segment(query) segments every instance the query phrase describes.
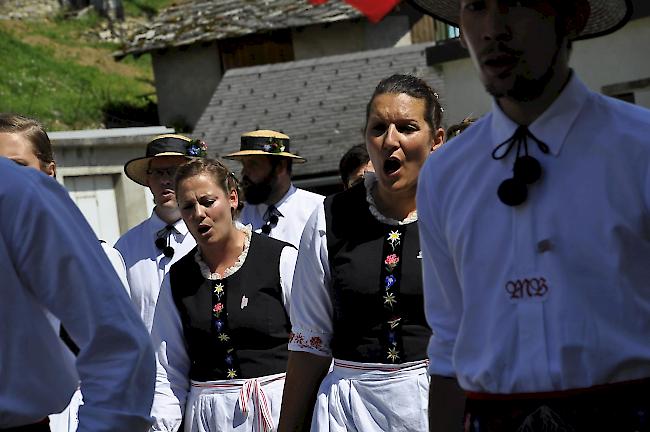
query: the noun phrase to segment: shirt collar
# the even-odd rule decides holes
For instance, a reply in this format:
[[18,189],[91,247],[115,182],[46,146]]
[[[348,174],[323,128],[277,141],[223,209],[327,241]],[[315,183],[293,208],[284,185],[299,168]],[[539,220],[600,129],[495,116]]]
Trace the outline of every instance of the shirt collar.
[[[151,226],[152,236],[155,237],[157,232],[162,229],[168,225],[156,214],[155,207],[150,218],[151,220]],[[180,235],[184,236],[188,233],[188,229],[184,222],[182,218],[171,224]]]
[[[292,195],[296,192],[297,188],[292,184],[290,184],[290,187],[283,197],[277,202],[274,205],[282,217],[284,216],[279,208],[288,201]],[[266,212],[269,206],[264,203],[260,203],[257,208],[260,216],[264,217],[263,216]]]
[[[569,81],[558,97],[528,128],[535,137],[548,145],[551,154],[558,156],[565,141],[569,131],[588,98],[590,91],[572,71]],[[519,125],[509,118],[501,109],[495,99],[492,106],[491,128],[492,132],[493,148],[497,146],[511,137]]]

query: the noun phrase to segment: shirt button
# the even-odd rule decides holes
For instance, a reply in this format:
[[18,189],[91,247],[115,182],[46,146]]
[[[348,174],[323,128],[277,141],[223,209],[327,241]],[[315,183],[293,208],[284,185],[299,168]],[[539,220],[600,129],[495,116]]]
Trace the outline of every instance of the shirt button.
[[553,244],[549,239],[545,239],[540,241],[537,243],[537,252],[541,254],[552,250],[553,248]]

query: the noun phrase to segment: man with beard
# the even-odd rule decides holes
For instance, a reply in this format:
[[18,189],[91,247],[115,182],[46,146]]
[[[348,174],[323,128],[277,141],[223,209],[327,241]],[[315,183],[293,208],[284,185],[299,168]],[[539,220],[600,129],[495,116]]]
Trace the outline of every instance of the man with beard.
[[[460,430],[464,410],[466,431],[567,430],[650,431],[650,265],[650,191],[647,172],[650,165],[650,111],[590,91],[569,67],[571,41],[603,35],[619,28],[631,17],[631,6],[628,0],[543,0],[521,1],[491,0],[414,0],[432,15],[460,26],[462,44],[468,49],[483,84],[494,99],[492,111],[430,157],[420,175],[417,200],[422,250],[426,315],[433,332],[429,345],[431,430]],[[454,391],[457,381],[466,393]]]
[[241,135],[240,151],[224,156],[225,158],[237,160],[242,163],[242,186],[246,202],[240,218],[242,224],[251,224],[254,230],[291,244],[298,248],[303,229],[309,217],[325,197],[296,187],[291,183],[292,162],[304,163],[305,159],[289,152],[290,139],[287,135],[271,130],[258,130]]
[[177,168],[185,163],[192,157],[205,157],[207,150],[205,143],[181,135],[167,134],[156,137],[148,143],[145,156],[128,161],[124,168],[126,175],[133,181],[150,189],[155,201],[154,210],[149,218],[127,232],[116,242],[115,246],[123,256],[126,264],[128,281],[131,291],[131,298],[149,331],[151,331],[155,308],[162,282],[172,264],[189,252],[196,244],[181,217],[174,191],[174,178]]

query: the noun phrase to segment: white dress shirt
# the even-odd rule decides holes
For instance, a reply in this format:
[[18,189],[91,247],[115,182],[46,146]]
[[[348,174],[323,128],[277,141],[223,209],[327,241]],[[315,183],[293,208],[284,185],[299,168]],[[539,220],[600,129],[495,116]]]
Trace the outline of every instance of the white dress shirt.
[[[331,277],[327,243],[326,223],[324,207],[322,202],[314,211],[305,226],[301,241],[294,275],[291,312],[292,334],[288,347],[290,351],[301,351],[323,356],[331,356],[331,341],[333,337],[333,308],[331,296]],[[376,208],[372,192],[378,182],[374,173],[368,172],[364,177],[364,184],[366,188],[366,199],[370,213],[380,222],[389,225],[398,225],[414,223],[418,220],[417,212],[413,212],[401,222],[384,216]]]
[[130,289],[128,283],[128,278],[126,270],[126,265],[123,257],[119,251],[116,248],[112,247],[106,243],[101,242],[101,246],[108,257],[119,278],[130,297],[131,295]]
[[[86,402],[79,412],[79,432],[147,430],[153,392],[154,360],[150,340],[141,321],[133,310],[122,285],[92,230],[66,192],[57,182],[37,171],[21,167],[0,157],[0,219],[0,269],[3,279],[0,289],[0,395],[0,429],[33,423],[65,408],[80,381]],[[81,349],[75,365],[46,316],[46,311],[58,318]]]
[[516,148],[503,160],[493,160],[490,153],[519,127],[494,104],[492,112],[430,156],[420,176],[417,203],[420,219],[426,313],[433,332],[429,347],[430,374],[456,376],[465,390],[493,393],[539,392],[569,389],[650,377],[650,172],[650,111],[589,91],[574,74],[558,98],[529,128],[531,133],[550,147],[550,154],[543,154],[529,138],[529,152],[544,167],[541,179],[528,188],[528,201],[516,207],[508,207],[497,199],[497,188],[504,179],[511,177]]
[[[308,219],[316,207],[323,202],[324,196],[301,189],[291,185],[288,192],[274,205],[283,216],[279,217],[277,225],[271,231],[269,236],[273,238],[287,242],[298,248],[300,241],[301,234]],[[264,216],[269,206],[266,204],[253,205],[246,203],[241,213],[240,220],[244,225],[251,225],[254,231],[260,233],[262,227],[265,223]]]
[[122,255],[126,264],[128,281],[131,293],[131,298],[136,308],[140,314],[148,330],[151,331],[156,304],[159,294],[161,284],[171,265],[188,253],[197,243],[189,232],[184,222],[180,219],[173,224],[174,229],[169,236],[169,244],[174,250],[174,255],[170,258],[166,257],[161,250],[156,247],[155,242],[158,232],[168,224],[158,217],[154,210],[149,218],[127,232],[116,242],[115,247]]
[[[162,285],[156,316],[152,332],[152,338],[156,352],[157,371],[154,402],[151,414],[154,418],[153,431],[176,432],[179,427],[184,414],[186,401],[190,388],[189,374],[191,361],[187,352],[180,315],[173,299],[169,277],[166,276]],[[297,249],[287,246],[282,249],[279,265],[279,271],[285,309],[288,313],[290,309],[289,302],[293,276],[297,255]],[[252,229],[249,225],[245,226],[236,222],[236,226],[246,234],[244,249],[234,266],[225,270],[223,275],[212,273],[200,258],[200,253],[196,258],[204,278],[214,280],[223,279],[239,271],[245,262],[249,249]]]

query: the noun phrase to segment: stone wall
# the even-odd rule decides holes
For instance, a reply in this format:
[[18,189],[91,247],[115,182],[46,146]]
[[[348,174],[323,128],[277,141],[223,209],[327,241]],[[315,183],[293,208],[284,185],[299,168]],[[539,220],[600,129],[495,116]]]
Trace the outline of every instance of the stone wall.
[[0,0],[0,19],[40,19],[53,16],[57,14],[61,10],[61,6],[59,0]]

